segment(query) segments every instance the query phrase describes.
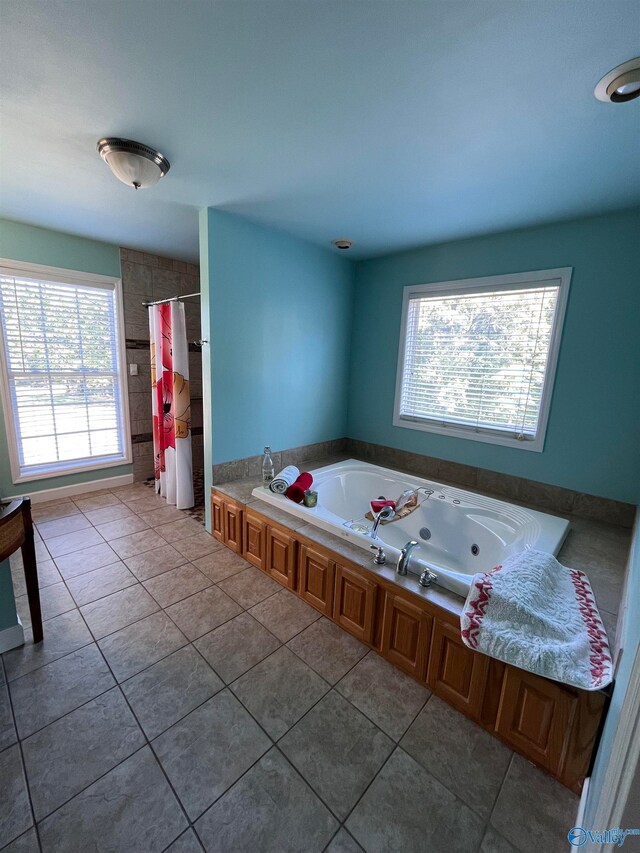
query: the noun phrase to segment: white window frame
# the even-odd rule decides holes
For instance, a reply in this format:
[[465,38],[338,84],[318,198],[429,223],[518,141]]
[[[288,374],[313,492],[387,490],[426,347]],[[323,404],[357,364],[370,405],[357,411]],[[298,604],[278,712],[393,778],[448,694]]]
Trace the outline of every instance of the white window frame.
[[[572,266],[536,271],[406,286],[403,290],[403,297],[393,418],[394,426],[537,452],[543,452],[548,422],[572,272]],[[551,335],[536,436],[533,440],[522,441],[513,436],[484,432],[476,432],[471,428],[412,418],[401,417],[400,412],[409,302],[414,297],[487,292],[506,290],[528,289],[532,284],[540,286],[544,282],[555,285],[559,283],[559,288]]]
[[35,474],[23,475],[20,470],[18,448],[14,422],[4,342],[0,341],[0,390],[13,484],[27,483],[55,477],[62,477],[88,471],[95,471],[132,464],[132,450],[127,375],[126,345],[125,338],[122,283],[120,278],[0,258],[0,272],[9,275],[39,278],[71,284],[80,284],[102,286],[109,285],[115,287],[116,317],[118,340],[119,376],[119,387],[122,401],[123,457],[115,460],[90,462],[62,467],[57,462],[55,469],[42,471]]

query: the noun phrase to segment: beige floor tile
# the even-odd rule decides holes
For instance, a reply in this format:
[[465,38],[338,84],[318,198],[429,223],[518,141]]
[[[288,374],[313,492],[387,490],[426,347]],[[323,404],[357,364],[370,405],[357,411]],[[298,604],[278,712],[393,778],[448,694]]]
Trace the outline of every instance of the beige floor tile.
[[216,586],[212,586],[166,608],[166,612],[190,640],[194,640],[217,627],[240,613],[242,609],[236,602]]
[[226,688],[154,740],[154,750],[192,821],[196,819],[272,745],[268,738],[234,696]]
[[119,561],[118,556],[106,542],[58,557],[54,561],[61,575],[66,579],[76,576]]
[[212,581],[192,564],[186,564],[180,567],[158,575],[145,581],[144,585],[147,590],[156,600],[161,607],[165,608],[212,585]]
[[335,691],[331,691],[301,719],[279,742],[279,747],[316,792],[340,820],[344,820],[355,805],[393,750],[395,743]]
[[320,613],[288,590],[284,589],[254,606],[249,611],[254,618],[261,623],[284,644],[321,617]]
[[577,796],[519,755],[514,755],[490,819],[491,825],[518,850],[526,852],[531,839],[536,838],[537,849],[550,853],[562,853],[568,848],[567,833],[574,826],[578,807]]
[[98,644],[116,678],[121,682],[160,660],[179,648],[187,644],[187,639],[163,611],[159,611],[100,640]]
[[66,580],[66,584],[78,606],[85,605],[137,583],[137,579],[122,562],[118,562]]
[[110,545],[122,560],[161,546],[163,541],[154,529],[148,529],[140,532],[131,534],[111,541]]
[[511,750],[479,726],[465,717],[436,696],[431,697],[401,740],[401,747],[449,789],[458,796],[480,815],[488,819],[499,792],[512,756]]
[[[75,607],[75,603],[64,583],[60,582],[52,585],[40,590],[40,600],[42,620],[46,621],[70,610]],[[20,620],[25,627],[31,627],[31,622],[30,613],[27,595],[22,595],[16,599],[16,607]]]
[[88,511],[84,513],[85,517],[95,526],[117,520],[134,516],[134,514],[124,503],[119,503],[110,506]]
[[183,520],[185,516],[183,511],[171,506],[164,507],[155,509],[148,512],[140,512],[139,517],[143,519],[150,527],[155,527],[176,521]]
[[180,520],[161,525],[154,529],[168,542],[172,544],[180,540],[184,540],[203,533],[203,528],[199,523],[192,519],[187,517]]
[[329,685],[308,667],[295,655],[285,647],[281,647],[234,682],[231,687],[234,693],[274,740],[280,739],[329,689]]
[[159,610],[158,605],[141,584],[136,584],[81,607],[80,611],[94,637],[98,640]]
[[329,683],[334,684],[339,680],[368,653],[369,648],[336,625],[325,617],[322,617],[288,642],[288,647],[292,650]]
[[79,496],[73,498],[74,502],[82,512],[93,510],[109,506],[116,505],[119,503],[119,499],[114,495],[109,492],[99,494],[91,494],[88,496]]
[[61,499],[50,502],[32,504],[32,519],[36,524],[50,521],[73,515],[80,514],[80,511],[74,503],[69,499]]
[[47,540],[47,549],[54,559],[78,551],[104,543],[104,539],[100,535],[92,526],[90,528],[73,532]]
[[221,547],[202,557],[193,560],[192,562],[215,583],[216,583],[248,569],[250,565],[244,558],[234,553],[229,549],[221,545]]
[[[275,747],[262,758],[198,821],[196,828],[208,851],[232,851],[236,853],[256,853],[260,851],[301,851],[305,853],[321,853],[339,825],[320,800]],[[255,820],[255,815],[259,815],[261,820]]]
[[245,609],[254,605],[271,595],[280,591],[283,587],[256,567],[250,567],[243,572],[235,575],[220,582],[219,586]]
[[188,559],[192,561],[219,550],[223,546],[209,534],[203,531],[202,527],[199,528],[201,532],[191,535],[186,539],[174,541],[173,546]]
[[228,685],[279,647],[280,641],[247,612],[243,612],[203,636],[194,642],[195,646]]
[[123,517],[119,519],[96,525],[96,528],[102,537],[107,541],[111,541],[149,528],[147,524],[142,519],[137,516],[132,514],[131,516]]
[[138,579],[142,581],[187,563],[187,559],[170,545],[166,544],[161,546],[125,559],[125,563]]
[[167,506],[165,499],[152,493],[145,495],[135,495],[131,498],[123,498],[123,502],[136,514],[144,513],[163,508]]
[[[454,849],[457,853],[476,853],[484,832],[484,821],[451,793],[426,770],[400,749],[396,749],[356,806],[346,822],[345,826],[365,850],[377,853],[397,853],[401,851],[431,851],[435,853],[448,853]],[[416,807],[416,803],[429,804],[427,808]],[[454,846],[451,832],[455,832]]]
[[92,850],[98,843],[104,850],[119,851],[162,851],[188,827],[187,821],[150,748],[144,747],[90,786],[42,822],[39,831],[44,851],[59,853],[73,853]]
[[371,651],[336,685],[336,689],[394,740],[399,740],[430,696],[430,691],[375,653]]
[[37,529],[44,541],[70,533],[91,527],[91,523],[80,513],[52,520],[37,523]]
[[223,682],[194,648],[189,645],[178,650],[122,684],[122,689],[145,733],[149,739],[153,739],[192,711],[224,687]]

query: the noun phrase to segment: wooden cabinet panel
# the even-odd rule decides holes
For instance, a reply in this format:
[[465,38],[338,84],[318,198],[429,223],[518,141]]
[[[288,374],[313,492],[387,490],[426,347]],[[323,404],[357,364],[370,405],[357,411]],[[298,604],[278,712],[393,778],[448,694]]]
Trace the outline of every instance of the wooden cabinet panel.
[[265,569],[265,547],[266,525],[259,516],[247,509],[244,514],[243,527],[243,555],[246,560],[255,566],[261,569]]
[[577,695],[559,684],[513,667],[506,667],[495,730],[498,734],[525,756],[555,773],[559,773],[565,759],[571,726],[576,709]]
[[229,548],[237,553],[242,553],[242,510],[234,503],[224,502],[223,511],[224,535],[224,542]]
[[296,586],[296,550],[297,542],[293,536],[285,531],[268,525],[266,531],[265,567],[266,571],[282,584],[293,590]]
[[299,578],[298,591],[302,598],[327,616],[331,617],[333,613],[333,607],[335,564],[330,558],[318,550],[302,544],[299,551]]
[[430,643],[432,618],[420,608],[391,593],[387,593],[385,599],[382,633],[382,653],[390,661],[410,674],[421,680],[425,680]]
[[480,720],[482,715],[483,696],[487,675],[489,658],[467,648],[461,641],[459,628],[436,619],[433,623],[433,635],[428,668],[427,681],[433,691],[451,704],[476,720]]
[[340,625],[359,639],[370,643],[373,635],[375,606],[377,589],[376,583],[343,566],[336,564],[335,598],[334,605],[334,618]]
[[224,542],[224,501],[218,494],[212,494],[211,501],[212,535],[219,541]]
[[571,727],[568,748],[559,776],[562,782],[578,794],[581,793],[583,781],[589,770],[590,760],[597,739],[600,723],[608,700],[603,691],[581,692],[577,695],[577,704]]
[[342,565],[338,554],[259,513],[254,506],[247,507],[213,488],[211,498],[213,536],[274,577],[357,638],[379,649],[386,659],[420,681],[425,681],[437,695],[510,745],[516,751],[550,772],[578,794],[587,770],[606,702],[603,692],[589,693],[563,686],[472,651],[463,645],[455,615],[433,599],[425,600],[355,564]]

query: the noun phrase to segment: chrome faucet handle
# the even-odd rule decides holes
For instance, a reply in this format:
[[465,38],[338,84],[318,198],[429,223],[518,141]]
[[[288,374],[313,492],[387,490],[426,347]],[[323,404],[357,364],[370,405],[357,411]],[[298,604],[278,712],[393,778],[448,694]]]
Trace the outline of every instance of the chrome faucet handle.
[[429,568],[425,568],[421,574],[419,578],[419,583],[422,587],[426,588],[430,587],[433,583],[437,583],[438,579],[438,575],[430,570]]
[[386,562],[386,555],[382,547],[374,545],[370,545],[370,549],[377,551],[376,555],[373,559],[374,562],[379,565],[384,565]]

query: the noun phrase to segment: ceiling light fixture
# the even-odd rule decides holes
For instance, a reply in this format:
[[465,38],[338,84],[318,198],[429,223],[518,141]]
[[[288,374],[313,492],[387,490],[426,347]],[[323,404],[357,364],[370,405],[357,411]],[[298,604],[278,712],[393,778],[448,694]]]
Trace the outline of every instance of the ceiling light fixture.
[[344,238],[340,238],[332,241],[332,245],[341,250],[347,250],[351,248],[353,244],[352,241]]
[[100,139],[97,144],[97,151],[110,168],[114,175],[122,182],[137,189],[150,187],[157,183],[170,169],[170,163],[161,153],[146,145],[132,140],[114,137]]
[[600,80],[595,88],[594,95],[600,100],[605,102],[622,103],[640,97],[640,56],[622,64],[613,69]]

